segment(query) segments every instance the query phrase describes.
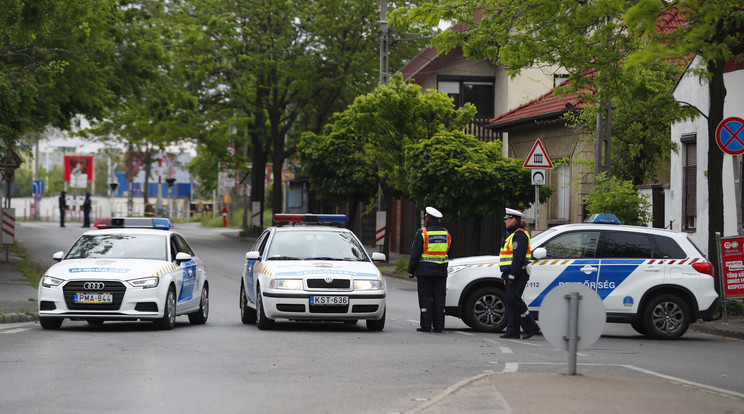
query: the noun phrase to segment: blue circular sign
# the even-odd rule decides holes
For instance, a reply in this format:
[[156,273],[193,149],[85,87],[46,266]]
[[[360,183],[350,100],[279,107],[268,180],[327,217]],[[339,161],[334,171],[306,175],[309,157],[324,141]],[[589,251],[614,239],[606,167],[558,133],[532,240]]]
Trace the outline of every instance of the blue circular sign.
[[744,153],[744,120],[737,117],[729,117],[720,122],[716,131],[716,141],[720,149],[726,153],[733,155],[738,155]]

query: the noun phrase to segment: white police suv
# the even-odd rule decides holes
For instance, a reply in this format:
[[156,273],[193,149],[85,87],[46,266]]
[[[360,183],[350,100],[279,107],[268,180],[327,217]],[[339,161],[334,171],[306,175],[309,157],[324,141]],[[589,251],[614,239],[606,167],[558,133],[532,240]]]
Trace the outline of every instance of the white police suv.
[[251,251],[247,252],[240,287],[240,308],[242,322],[246,324],[254,323],[262,330],[274,328],[276,319],[285,319],[295,321],[342,321],[346,323],[355,323],[359,320],[366,320],[367,330],[380,331],[384,328],[386,311],[386,284],[373,261],[385,261],[385,254],[373,252],[371,257],[353,232],[341,227],[346,219],[344,215],[274,214],[275,226],[267,229],[259,236]]
[[[581,223],[552,227],[531,239],[533,258],[531,265],[531,275],[523,297],[531,311],[536,313],[547,293],[556,286],[568,283],[581,283],[595,290],[604,302],[607,322],[629,323],[638,333],[659,339],[676,339],[683,335],[691,323],[698,319],[711,320],[719,310],[718,295],[714,289],[713,266],[683,233],[654,228],[618,225]],[[500,278],[499,256],[479,256],[453,259],[449,261],[445,314],[459,317],[473,329],[486,332],[500,332],[505,326],[504,284]]]
[[187,314],[192,324],[203,324],[207,322],[209,307],[209,289],[205,267],[182,236],[170,229],[174,226],[168,218],[108,218],[97,220],[94,226],[98,229],[86,232],[75,242],[65,255],[61,250],[52,256],[58,263],[50,267],[43,276],[38,289],[38,306],[40,325],[46,329],[58,329],[64,319],[81,320],[97,325],[109,320],[140,320],[153,321],[160,329],[173,329],[176,316]]

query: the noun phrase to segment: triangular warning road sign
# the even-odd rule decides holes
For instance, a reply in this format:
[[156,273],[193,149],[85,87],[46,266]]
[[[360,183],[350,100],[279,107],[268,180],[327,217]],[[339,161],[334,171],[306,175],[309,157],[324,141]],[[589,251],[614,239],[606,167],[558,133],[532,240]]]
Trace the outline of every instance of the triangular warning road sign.
[[0,160],[0,168],[18,168],[21,163],[19,156],[9,147],[6,153]]
[[538,138],[535,143],[525,161],[523,165],[524,168],[553,168],[553,165],[548,156],[547,152],[544,147],[540,139]]

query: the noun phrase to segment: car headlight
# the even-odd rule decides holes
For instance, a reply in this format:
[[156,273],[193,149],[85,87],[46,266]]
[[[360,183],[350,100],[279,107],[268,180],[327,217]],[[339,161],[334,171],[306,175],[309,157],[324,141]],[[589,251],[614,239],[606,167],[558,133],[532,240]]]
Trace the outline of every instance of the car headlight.
[[447,271],[449,276],[450,275],[451,275],[464,269],[468,266],[464,265],[457,265],[455,266],[450,266]]
[[269,282],[269,287],[274,289],[297,290],[302,290],[303,288],[302,280],[296,279],[274,279]]
[[368,280],[354,280],[354,290],[382,290],[382,281],[378,279],[379,280]]
[[145,278],[134,279],[126,281],[132,286],[135,287],[140,287],[145,289],[150,288],[154,288],[158,286],[159,282],[159,277],[147,277]]
[[43,287],[51,287],[60,285],[65,280],[58,278],[46,275],[42,277],[41,283]]

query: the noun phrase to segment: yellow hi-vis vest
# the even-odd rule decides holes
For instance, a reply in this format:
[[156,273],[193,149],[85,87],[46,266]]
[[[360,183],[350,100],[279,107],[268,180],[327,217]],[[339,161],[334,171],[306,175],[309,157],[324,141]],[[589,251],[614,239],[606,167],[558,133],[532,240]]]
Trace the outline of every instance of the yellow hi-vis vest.
[[528,232],[521,228],[519,228],[516,230],[506,238],[504,245],[500,251],[500,266],[507,266],[511,265],[513,258],[513,238],[515,234],[519,231],[524,232],[527,237],[528,243],[527,249],[525,257],[525,265],[529,263],[532,259],[531,252],[531,245],[530,236]]
[[451,237],[447,230],[428,231],[425,227],[421,228],[424,245],[423,252],[421,256],[421,261],[438,264],[444,264],[448,262],[448,258],[447,253],[449,249],[451,241]]

